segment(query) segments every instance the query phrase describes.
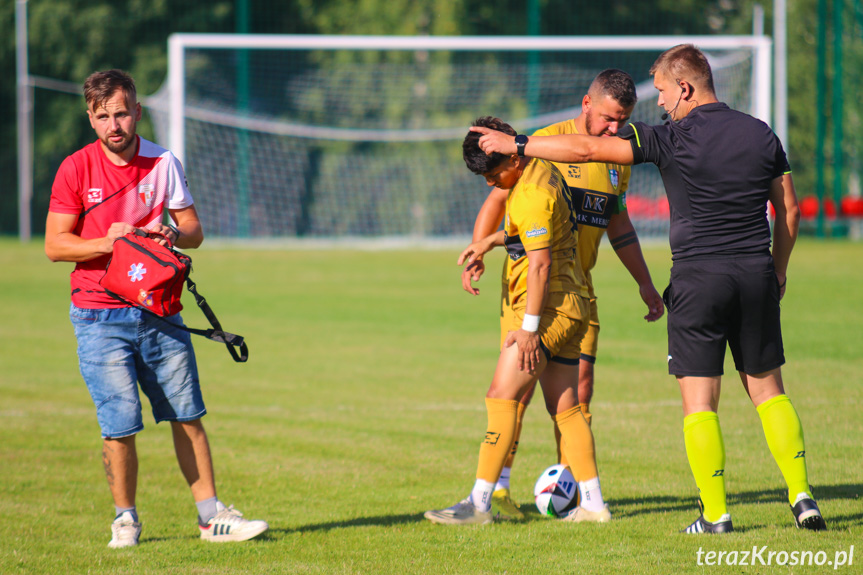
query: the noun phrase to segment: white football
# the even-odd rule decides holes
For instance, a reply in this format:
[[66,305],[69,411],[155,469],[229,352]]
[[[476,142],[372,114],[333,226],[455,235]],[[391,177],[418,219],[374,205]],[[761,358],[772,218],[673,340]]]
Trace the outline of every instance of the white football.
[[563,465],[558,464],[550,467],[543,472],[536,483],[534,491],[536,507],[541,514],[553,517],[561,517],[579,504],[579,497],[577,484],[569,468]]

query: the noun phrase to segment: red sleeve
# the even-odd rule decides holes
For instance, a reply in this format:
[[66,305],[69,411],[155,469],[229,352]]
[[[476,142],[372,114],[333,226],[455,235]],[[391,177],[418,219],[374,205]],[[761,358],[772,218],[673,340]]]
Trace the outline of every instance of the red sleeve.
[[58,171],[53,184],[51,197],[49,207],[49,211],[57,213],[72,214],[80,214],[83,210],[83,202],[77,166],[72,156],[68,156],[63,162]]

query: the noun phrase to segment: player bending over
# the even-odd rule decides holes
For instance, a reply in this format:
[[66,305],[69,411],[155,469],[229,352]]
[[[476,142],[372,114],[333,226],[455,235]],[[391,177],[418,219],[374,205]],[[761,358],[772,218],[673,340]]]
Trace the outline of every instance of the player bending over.
[[[626,209],[626,193],[630,178],[630,166],[599,162],[582,164],[556,164],[571,191],[578,222],[578,261],[583,271],[590,297],[590,319],[587,333],[581,343],[578,383],[578,397],[581,410],[589,425],[593,422],[590,407],[594,386],[594,367],[597,356],[600,327],[597,300],[590,272],[595,265],[601,241],[607,230],[610,243],[618,257],[636,281],[641,296],[648,308],[647,321],[655,321],[663,315],[664,309],[661,297],[654,286],[643,256],[636,232]],[[582,101],[582,111],[576,118],[557,123],[537,131],[533,135],[583,134],[613,138],[629,119],[637,101],[636,88],[630,75],[619,69],[607,69],[596,75]],[[515,438],[507,460],[495,487],[492,502],[494,517],[502,519],[522,519],[523,515],[510,496],[510,474],[518,446],[524,412],[536,388],[532,386],[519,403]],[[472,240],[477,241],[493,233],[500,226],[505,210],[507,191],[495,187],[489,194],[476,219]],[[470,283],[479,279],[486,268],[479,257],[463,269],[462,288],[476,296],[480,291]],[[507,286],[505,282],[502,287],[502,343],[506,336],[511,320],[507,303]],[[559,462],[568,465],[566,458],[560,447],[560,432],[554,428]]]
[[[683,430],[687,456],[703,506],[701,515],[684,531],[691,533],[726,533],[734,530],[727,508],[725,477],[725,450],[717,414],[726,346],[730,347],[739,376],[761,420],[768,446],[786,482],[788,501],[797,526],[811,530],[825,530],[826,523],[812,495],[808,477],[806,448],[800,419],[784,389],[781,368],[784,362],[779,303],[785,291],[787,268],[799,227],[799,209],[791,171],[781,142],[765,123],[730,108],[716,98],[711,68],[705,55],[693,45],[683,44],[662,52],[650,70],[659,94],[658,102],[672,122],[654,127],[635,121],[613,138],[568,135],[532,138],[525,145],[527,154],[561,162],[601,161],[628,164],[651,162],[659,167],[670,205],[670,239],[673,263],[669,285],[664,294],[668,315],[668,370],[679,381],[684,413]],[[471,129],[484,133],[479,145],[490,155],[514,153],[518,149],[512,135],[479,127]],[[772,233],[766,214],[767,201],[773,205],[776,215]]]
[[[594,442],[590,428],[579,407],[576,388],[581,340],[587,330],[589,315],[588,293],[581,267],[576,265],[577,227],[569,191],[559,171],[550,163],[513,154],[486,156],[478,146],[478,134],[469,133],[463,143],[463,156],[470,170],[485,177],[489,185],[508,190],[504,230],[472,244],[459,256],[459,264],[473,260],[497,246],[504,245],[507,251],[508,299],[513,318],[486,399],[488,426],[480,451],[475,485],[468,497],[449,508],[425,512],[425,517],[434,523],[455,524],[491,523],[491,496],[511,447],[516,430],[519,400],[539,379],[548,411],[563,435],[563,448],[579,486],[581,504],[565,516],[563,520],[608,522],[612,516],[603,501],[594,455]],[[515,134],[513,128],[496,118],[487,117],[476,120],[475,124]]]

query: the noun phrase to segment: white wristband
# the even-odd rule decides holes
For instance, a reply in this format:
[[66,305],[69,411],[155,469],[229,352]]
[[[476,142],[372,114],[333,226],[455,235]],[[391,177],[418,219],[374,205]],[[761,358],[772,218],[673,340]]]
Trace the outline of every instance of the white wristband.
[[525,314],[521,328],[523,330],[531,332],[536,332],[538,329],[540,321],[540,316],[538,315]]

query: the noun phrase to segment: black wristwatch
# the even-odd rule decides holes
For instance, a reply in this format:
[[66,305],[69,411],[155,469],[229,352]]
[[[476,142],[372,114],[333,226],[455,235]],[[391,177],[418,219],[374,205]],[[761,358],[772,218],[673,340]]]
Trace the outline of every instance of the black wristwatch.
[[515,136],[515,142],[517,150],[518,157],[525,157],[525,147],[528,142],[528,136],[521,134]]

